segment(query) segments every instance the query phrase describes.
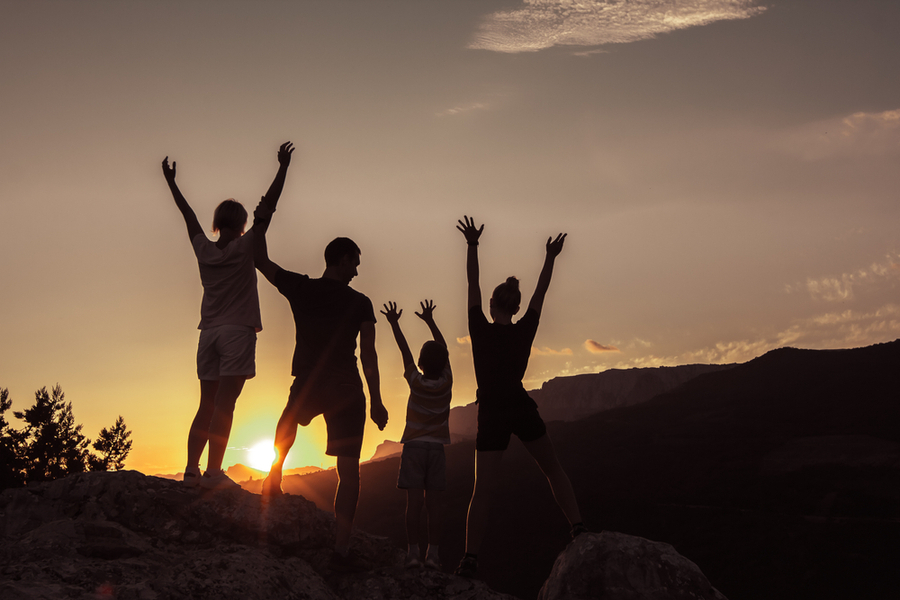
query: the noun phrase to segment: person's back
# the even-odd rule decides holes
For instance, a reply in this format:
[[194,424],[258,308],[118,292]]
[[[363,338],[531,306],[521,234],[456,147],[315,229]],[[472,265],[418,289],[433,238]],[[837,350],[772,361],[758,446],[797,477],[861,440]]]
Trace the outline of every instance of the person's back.
[[449,416],[453,380],[446,343],[433,318],[434,302],[427,300],[421,303],[422,313],[414,313],[429,326],[434,339],[424,344],[416,364],[399,324],[402,310],[398,312],[395,302],[388,302],[382,312],[390,323],[403,360],[405,377],[410,387],[406,424],[401,441],[403,445],[397,487],[407,490],[407,506],[406,517],[408,548],[406,567],[411,568],[420,566],[419,525],[423,506],[427,507],[428,530],[427,534],[428,546],[424,563],[427,568],[440,569],[439,546],[442,530],[442,503],[441,494],[446,488],[446,461],[444,446],[450,443],[449,428]]
[[260,332],[262,328],[259,304],[257,279],[253,256],[254,250],[252,229],[245,234],[231,240],[222,247],[202,234],[195,235],[191,241],[198,263],[203,291],[199,329],[207,329],[222,325],[244,325],[253,327]]

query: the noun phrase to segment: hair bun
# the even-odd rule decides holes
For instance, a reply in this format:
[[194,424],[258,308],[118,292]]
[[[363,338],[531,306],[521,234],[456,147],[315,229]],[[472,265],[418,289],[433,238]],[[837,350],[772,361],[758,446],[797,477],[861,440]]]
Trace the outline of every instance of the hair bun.
[[520,289],[519,288],[519,281],[516,277],[512,276],[508,277],[505,283],[513,289],[516,290]]

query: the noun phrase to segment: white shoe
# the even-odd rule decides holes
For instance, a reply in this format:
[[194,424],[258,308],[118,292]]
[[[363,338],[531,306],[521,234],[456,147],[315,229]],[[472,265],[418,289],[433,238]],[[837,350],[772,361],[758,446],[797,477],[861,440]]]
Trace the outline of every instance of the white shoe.
[[186,487],[195,487],[199,486],[201,478],[200,470],[197,466],[192,468],[186,468],[183,477],[183,485]]
[[225,473],[225,472],[221,470],[217,473],[211,475],[209,471],[205,472],[202,478],[200,478],[200,486],[205,489],[212,490],[221,490],[242,489],[239,484],[230,479]]

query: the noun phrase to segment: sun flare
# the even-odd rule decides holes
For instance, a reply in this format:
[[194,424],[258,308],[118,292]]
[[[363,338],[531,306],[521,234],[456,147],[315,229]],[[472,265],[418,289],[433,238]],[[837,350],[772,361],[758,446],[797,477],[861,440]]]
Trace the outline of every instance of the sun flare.
[[267,439],[259,442],[247,451],[249,467],[268,472],[276,456],[275,450],[271,439]]

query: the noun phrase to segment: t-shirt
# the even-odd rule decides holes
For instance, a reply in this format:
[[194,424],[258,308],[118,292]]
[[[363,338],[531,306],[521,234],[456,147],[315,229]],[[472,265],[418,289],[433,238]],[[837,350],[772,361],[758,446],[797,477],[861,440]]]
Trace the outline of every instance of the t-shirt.
[[522,384],[539,322],[539,314],[534,310],[528,310],[522,318],[511,324],[491,323],[487,321],[481,306],[477,305],[469,309],[468,321],[477,387],[477,401],[483,408],[490,407],[501,408],[531,401]]
[[240,325],[253,327],[257,331],[261,331],[262,327],[258,296],[257,277],[254,262],[253,229],[227,244],[224,248],[220,248],[204,234],[198,234],[193,237],[192,244],[198,262],[203,291],[201,306],[201,320],[197,328],[202,330],[224,325]]
[[410,394],[407,407],[406,424],[401,440],[401,444],[412,440],[450,444],[449,423],[449,416],[452,391],[452,372],[448,361],[439,379],[426,379],[414,364],[408,365],[404,375],[410,386]]
[[296,377],[325,377],[336,382],[353,383],[362,385],[357,366],[356,343],[362,323],[376,321],[371,301],[363,294],[338,281],[327,278],[312,279],[305,275],[281,269],[275,275],[274,282],[277,289],[290,303],[296,327],[296,343],[292,363],[292,374]]

